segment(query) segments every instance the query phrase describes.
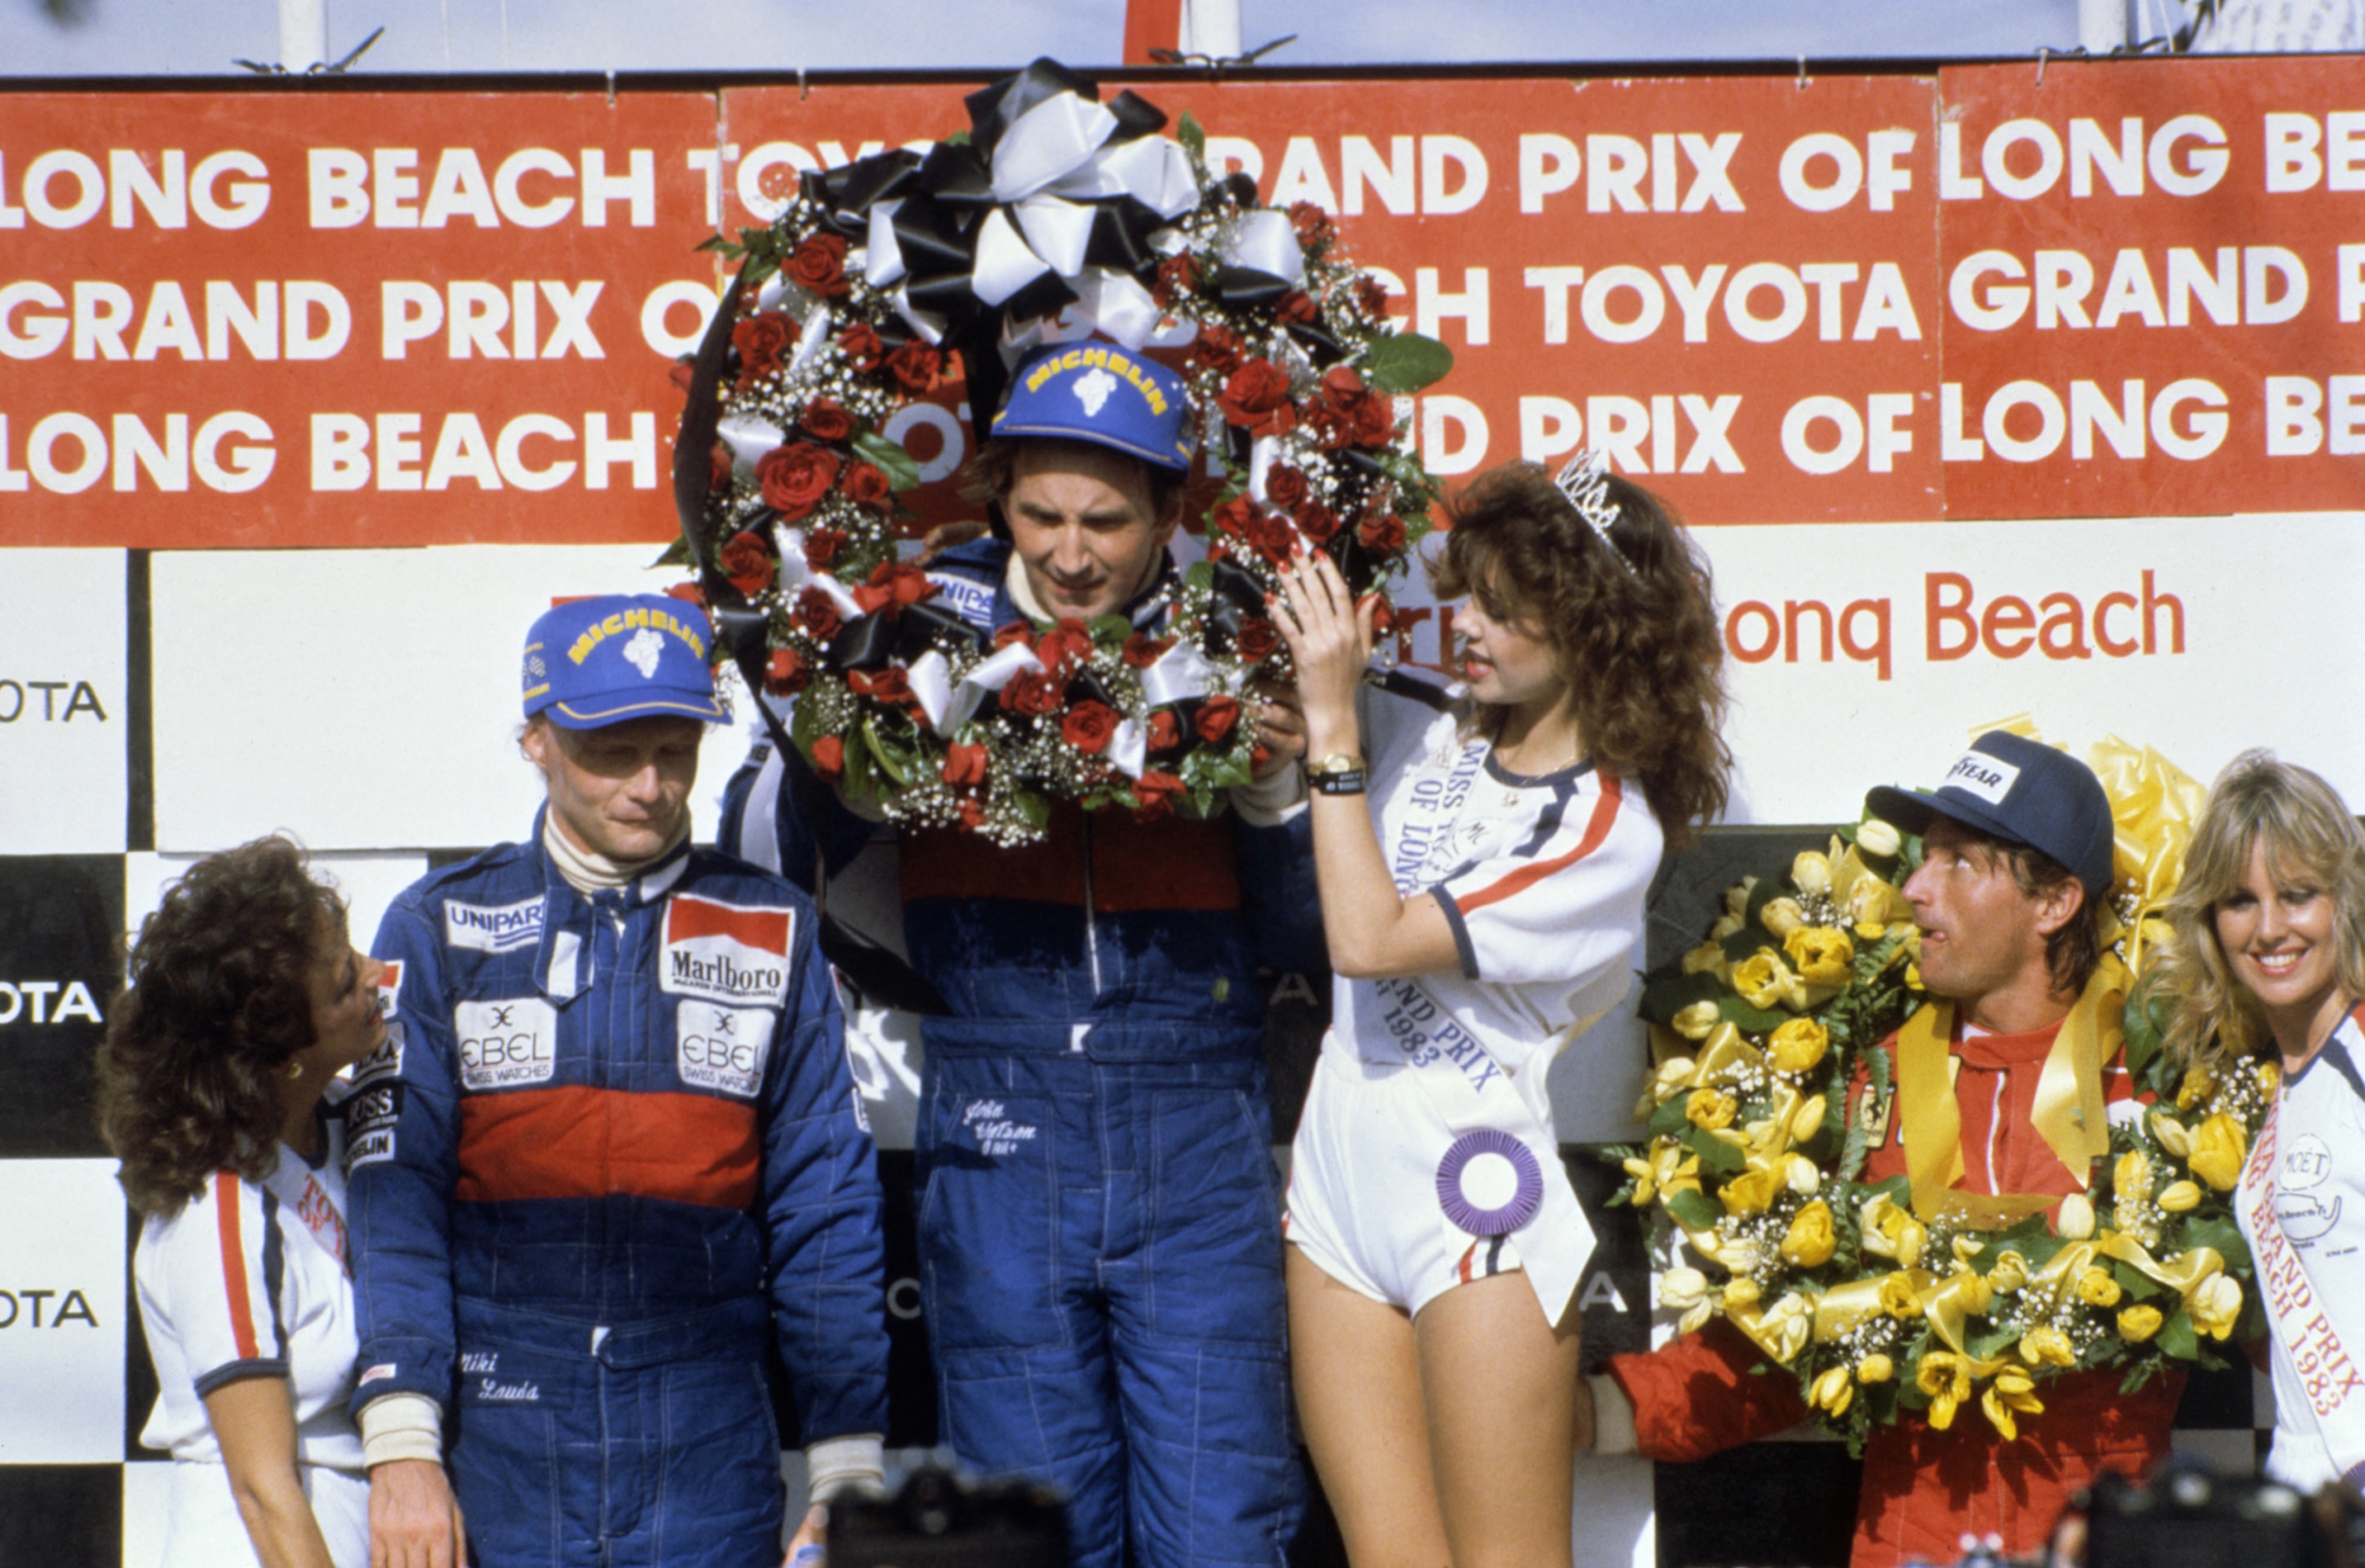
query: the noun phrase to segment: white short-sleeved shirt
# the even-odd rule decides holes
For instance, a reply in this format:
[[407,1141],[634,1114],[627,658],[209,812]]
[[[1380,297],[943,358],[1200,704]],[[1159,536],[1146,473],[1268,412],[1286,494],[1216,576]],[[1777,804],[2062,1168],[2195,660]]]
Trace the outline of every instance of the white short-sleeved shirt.
[[[2259,1289],[2283,1310],[2271,1315],[2268,1338],[2277,1420],[2266,1473],[2307,1494],[2365,1465],[2365,1170],[2356,1152],[2365,1146],[2365,1033],[2354,1013],[2344,1018],[2303,1070],[2283,1078],[2270,1129],[2254,1148],[2236,1193],[2236,1217],[2259,1266]],[[2261,1210],[2271,1213],[2280,1239],[2261,1235]]]
[[1375,689],[1365,704],[1373,790],[1369,802],[1390,872],[1401,896],[1433,898],[1453,930],[1460,958],[1458,970],[1391,980],[1338,980],[1328,1049],[1349,1062],[1396,1066],[1450,1060],[1476,1084],[1491,1070],[1507,1074],[1544,1128],[1552,1126],[1544,1071],[1561,1045],[1625,997],[1642,932],[1645,893],[1660,862],[1664,836],[1637,787],[1584,763],[1535,778],[1510,773],[1496,761],[1489,739],[1462,734],[1453,714]]
[[136,1250],[134,1274],[146,1337],[160,1381],[159,1399],[140,1438],[145,1446],[171,1450],[176,1460],[219,1464],[222,1456],[203,1401],[207,1393],[246,1375],[284,1376],[291,1385],[300,1462],[358,1472],[364,1465],[360,1439],[346,1406],[354,1385],[357,1342],[346,1240],[342,1121],[333,1114],[324,1116],[325,1154],[316,1167],[283,1144],[274,1170],[258,1185],[225,1170],[209,1178],[202,1194],[172,1216],[148,1216]]

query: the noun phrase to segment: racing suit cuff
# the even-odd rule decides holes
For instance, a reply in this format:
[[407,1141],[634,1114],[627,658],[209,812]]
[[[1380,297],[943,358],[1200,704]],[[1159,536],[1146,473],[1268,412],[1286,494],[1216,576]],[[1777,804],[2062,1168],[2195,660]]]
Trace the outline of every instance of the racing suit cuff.
[[359,1417],[365,1468],[403,1460],[424,1460],[441,1465],[443,1460],[440,1406],[429,1395],[397,1392],[375,1398],[364,1406]]
[[1282,767],[1266,778],[1230,788],[1229,801],[1244,823],[1256,827],[1272,827],[1287,821],[1305,808],[1306,797],[1302,770],[1295,765]]
[[809,1495],[813,1501],[826,1503],[857,1484],[882,1488],[884,1480],[882,1435],[876,1432],[833,1437],[806,1446]]
[[1586,1378],[1594,1399],[1594,1452],[1606,1455],[1631,1454],[1639,1450],[1639,1440],[1633,1404],[1613,1376],[1597,1373]]

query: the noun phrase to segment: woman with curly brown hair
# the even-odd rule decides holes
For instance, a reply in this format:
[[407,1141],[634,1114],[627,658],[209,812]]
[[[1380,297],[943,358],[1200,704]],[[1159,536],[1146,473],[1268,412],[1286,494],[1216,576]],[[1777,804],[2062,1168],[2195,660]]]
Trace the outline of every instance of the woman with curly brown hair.
[[2365,1481],[2365,1036],[2358,1004],[2365,993],[2365,833],[2334,789],[2316,774],[2256,750],[2238,756],[2216,778],[2195,828],[2169,913],[2176,937],[2153,983],[2174,1003],[2165,1042],[2172,1061],[2202,1079],[2256,1070],[2274,1084],[2270,1115],[2239,1174],[2235,1214],[2255,1260],[2266,1312],[2276,1424],[2266,1473],[2308,1494],[2335,1480]]
[[1318,884],[1336,987],[1333,1015],[1295,1142],[1287,1224],[1292,1362],[1306,1439],[1355,1564],[1568,1564],[1573,1461],[1581,1425],[1575,1288],[1593,1239],[1561,1164],[1545,1077],[1558,1051],[1626,995],[1648,887],[1664,852],[1723,807],[1731,759],[1720,738],[1721,644],[1708,575],[1663,503],[1595,462],[1552,478],[1525,464],[1482,475],[1451,508],[1452,529],[1431,574],[1440,597],[1469,596],[1453,616],[1468,705],[1445,711],[1365,681],[1373,620],[1318,552],[1289,570],[1278,619],[1295,658],[1305,711]]
[[353,1388],[356,1339],[345,1243],[340,1074],[386,1041],[375,990],[381,966],[351,949],[342,900],[308,876],[302,853],[286,839],[268,838],[196,862],[143,924],[98,1058],[98,1117],[131,1204],[145,1216],[133,1271],[161,1394],[140,1440],[174,1455],[164,1561],[167,1566],[256,1563],[265,1568],[359,1568],[369,1562],[366,1474],[347,1404]]

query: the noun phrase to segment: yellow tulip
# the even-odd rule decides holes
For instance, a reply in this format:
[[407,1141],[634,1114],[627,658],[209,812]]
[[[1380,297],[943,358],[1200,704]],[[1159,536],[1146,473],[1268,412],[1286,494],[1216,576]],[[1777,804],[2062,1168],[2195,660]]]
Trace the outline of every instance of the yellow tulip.
[[2239,1284],[2223,1272],[2213,1274],[2188,1295],[2184,1304],[2197,1329],[2222,1342],[2228,1338],[2236,1326],[2243,1309],[2243,1296]]
[[2122,1297],[2122,1289],[2109,1270],[2096,1266],[2088,1268],[2079,1274],[2077,1282],[2077,1292],[2081,1300],[2091,1305],[2106,1308],[2116,1305]]
[[1806,926],[1806,916],[1802,906],[1794,899],[1786,896],[1770,900],[1759,911],[1760,924],[1778,940],[1786,940],[1793,934]]
[[1794,857],[1790,880],[1800,891],[1810,896],[1827,893],[1832,886],[1833,869],[1830,858],[1821,852],[1810,850],[1801,852]]
[[2063,1199],[2058,1208],[2055,1227],[2056,1233],[2066,1239],[2081,1240],[2090,1238],[2094,1231],[2095,1218],[2090,1202],[2081,1194],[2072,1193]]
[[2197,1063],[2185,1071],[2176,1096],[2177,1109],[2191,1110],[2202,1104],[2215,1092],[2216,1084],[2215,1075],[2207,1065]]
[[1791,1137],[1796,1141],[1804,1141],[1814,1137],[1822,1126],[1827,1108],[1826,1098],[1821,1095],[1815,1095],[1803,1102],[1793,1114],[1789,1129]]
[[1715,1313],[1714,1303],[1704,1299],[1685,1311],[1677,1323],[1677,1333],[1689,1334],[1698,1331]]
[[2165,1111],[2155,1111],[2148,1116],[2148,1126],[2154,1139],[2170,1155],[2179,1159],[2188,1159],[2191,1150],[2191,1131],[2185,1125]]
[[1678,1011],[1670,1023],[1678,1035],[1694,1041],[1705,1040],[1721,1019],[1718,1003],[1712,1001],[1700,1001],[1687,1005]]
[[1804,991],[1799,977],[1770,949],[1762,949],[1735,966],[1729,976],[1729,981],[1752,1006],[1765,1009],[1787,1005],[1796,1012],[1805,1005]]
[[2038,1325],[2023,1334],[2019,1343],[2020,1357],[2033,1366],[2052,1365],[2065,1367],[2074,1366],[2077,1353],[2063,1331],[2047,1325]]
[[1866,819],[1858,826],[1855,838],[1856,846],[1866,856],[1889,857],[1898,854],[1901,847],[1901,837],[1897,828],[1880,818]]
[[1856,1379],[1861,1383],[1868,1385],[1888,1382],[1893,1375],[1894,1368],[1891,1357],[1883,1353],[1875,1353],[1865,1358],[1856,1370]]
[[1784,948],[1805,984],[1819,986],[1844,986],[1852,979],[1853,940],[1843,931],[1827,927],[1804,926],[1789,933],[1784,939]]
[[1853,929],[1855,935],[1860,940],[1866,942],[1877,942],[1886,933],[1886,928],[1880,921],[1873,919],[1858,919],[1854,922]]
[[1738,919],[1745,914],[1748,901],[1759,879],[1754,874],[1743,878],[1741,882],[1727,889],[1724,897],[1724,904],[1729,914]]
[[1781,1255],[1787,1261],[1802,1268],[1816,1268],[1828,1261],[1835,1249],[1835,1235],[1832,1214],[1827,1204],[1820,1200],[1805,1204],[1792,1219],[1780,1247]]
[[1750,1306],[1757,1303],[1762,1294],[1754,1281],[1744,1277],[1733,1279],[1723,1290],[1723,1302],[1728,1308]]
[[1702,1271],[1687,1267],[1680,1266],[1668,1270],[1659,1280],[1659,1301],[1661,1305],[1672,1310],[1685,1310],[1705,1298],[1709,1283]]
[[2001,1374],[1980,1398],[1982,1410],[2000,1435],[2007,1441],[2014,1440],[2018,1435],[2014,1414],[2039,1414],[2044,1406],[2034,1395],[2032,1383],[2024,1378],[2016,1378]]
[[2237,1184],[2247,1150],[2246,1136],[2240,1123],[2230,1115],[2221,1112],[2206,1118],[2192,1133],[2192,1151],[2188,1163],[2194,1173],[2220,1192],[2229,1192]]
[[2160,1329],[2164,1321],[2163,1315],[2156,1307],[2138,1304],[2123,1308],[2117,1315],[2116,1325],[2120,1337],[2128,1343],[2140,1343],[2147,1340]]
[[2278,1093],[2280,1082],[2280,1070],[2277,1062],[2262,1060],[2255,1064],[2255,1074],[2259,1088],[2268,1097],[2272,1098]]
[[1709,935],[1709,940],[1720,943],[1741,931],[1743,927],[1744,922],[1739,914],[1728,913],[1719,917],[1711,926]]
[[1924,989],[1917,963],[1910,962],[1907,967],[1904,982],[1910,990],[1919,991]]
[[1651,1092],[1653,1103],[1661,1103],[1691,1087],[1697,1071],[1697,1066],[1692,1058],[1678,1056],[1663,1062],[1654,1071]]
[[1783,1165],[1786,1184],[1793,1193],[1801,1196],[1812,1196],[1821,1186],[1821,1173],[1820,1167],[1803,1155],[1793,1152],[1786,1156]]
[[2157,1201],[2159,1207],[2169,1213],[2186,1213],[2197,1206],[2204,1195],[2199,1184],[2190,1180],[2180,1180],[2171,1183],[2159,1193]]
[[1681,971],[1686,975],[1705,972],[1722,978],[1731,964],[1720,943],[1707,942],[1687,952],[1681,959]]
[[2149,1160],[2138,1150],[2131,1150],[2118,1158],[2113,1168],[2113,1193],[2120,1202],[2146,1200],[2150,1195],[2151,1170]]
[[1736,1215],[1746,1215],[1763,1213],[1770,1206],[1777,1193],[1783,1184],[1783,1173],[1777,1168],[1750,1169],[1725,1182],[1719,1195],[1728,1213]]
[[1779,1072],[1800,1074],[1810,1071],[1822,1060],[1828,1050],[1829,1036],[1824,1026],[1815,1019],[1804,1017],[1788,1019],[1776,1028],[1768,1038],[1767,1048],[1772,1064]]
[[1844,1414],[1854,1398],[1855,1385],[1846,1368],[1834,1367],[1826,1370],[1814,1380],[1810,1392],[1810,1404],[1835,1417]]
[[1924,1355],[1917,1367],[1916,1383],[1921,1392],[1931,1399],[1928,1417],[1931,1427],[1942,1430],[1949,1428],[1958,1405],[1970,1396],[1971,1383],[1967,1358],[1950,1351],[1933,1351]]
[[2007,1250],[2001,1254],[1987,1276],[1990,1290],[2001,1294],[2010,1294],[2019,1291],[2027,1282],[2026,1260],[2015,1251]]
[[1879,1287],[1878,1297],[1881,1309],[1893,1317],[1909,1320],[1921,1315],[1922,1305],[1910,1276],[1900,1271],[1884,1277]]
[[1718,1089],[1703,1088],[1690,1091],[1686,1103],[1686,1116],[1690,1123],[1704,1129],[1713,1130],[1730,1126],[1737,1113],[1738,1103],[1732,1095]]

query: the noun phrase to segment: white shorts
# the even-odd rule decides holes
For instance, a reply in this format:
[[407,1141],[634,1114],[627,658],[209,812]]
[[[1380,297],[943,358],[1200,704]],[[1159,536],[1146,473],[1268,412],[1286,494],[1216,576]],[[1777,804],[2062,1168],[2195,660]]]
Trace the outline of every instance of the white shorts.
[[[1520,1250],[1552,1249],[1553,1275],[1573,1278],[1592,1250],[1593,1239],[1557,1158],[1529,1160],[1526,1177],[1517,1175],[1508,1159],[1494,1157],[1503,1182],[1497,1188],[1480,1183],[1487,1150],[1474,1162],[1467,1155],[1472,1141],[1499,1135],[1451,1127],[1414,1070],[1337,1065],[1328,1048],[1317,1064],[1294,1143],[1284,1237],[1327,1273],[1364,1295],[1414,1315],[1454,1285],[1528,1267]],[[1497,1215],[1525,1194],[1521,1181],[1541,1182],[1530,1207],[1542,1210],[1516,1234],[1495,1234],[1487,1214],[1450,1213],[1440,1189],[1440,1170],[1472,1170],[1470,1198]]]
[[[183,1461],[173,1465],[164,1550],[159,1568],[255,1568],[260,1562],[233,1495],[226,1464]],[[298,1463],[297,1473],[320,1529],[331,1562],[339,1568],[368,1568],[370,1558],[367,1476],[328,1467]]]

